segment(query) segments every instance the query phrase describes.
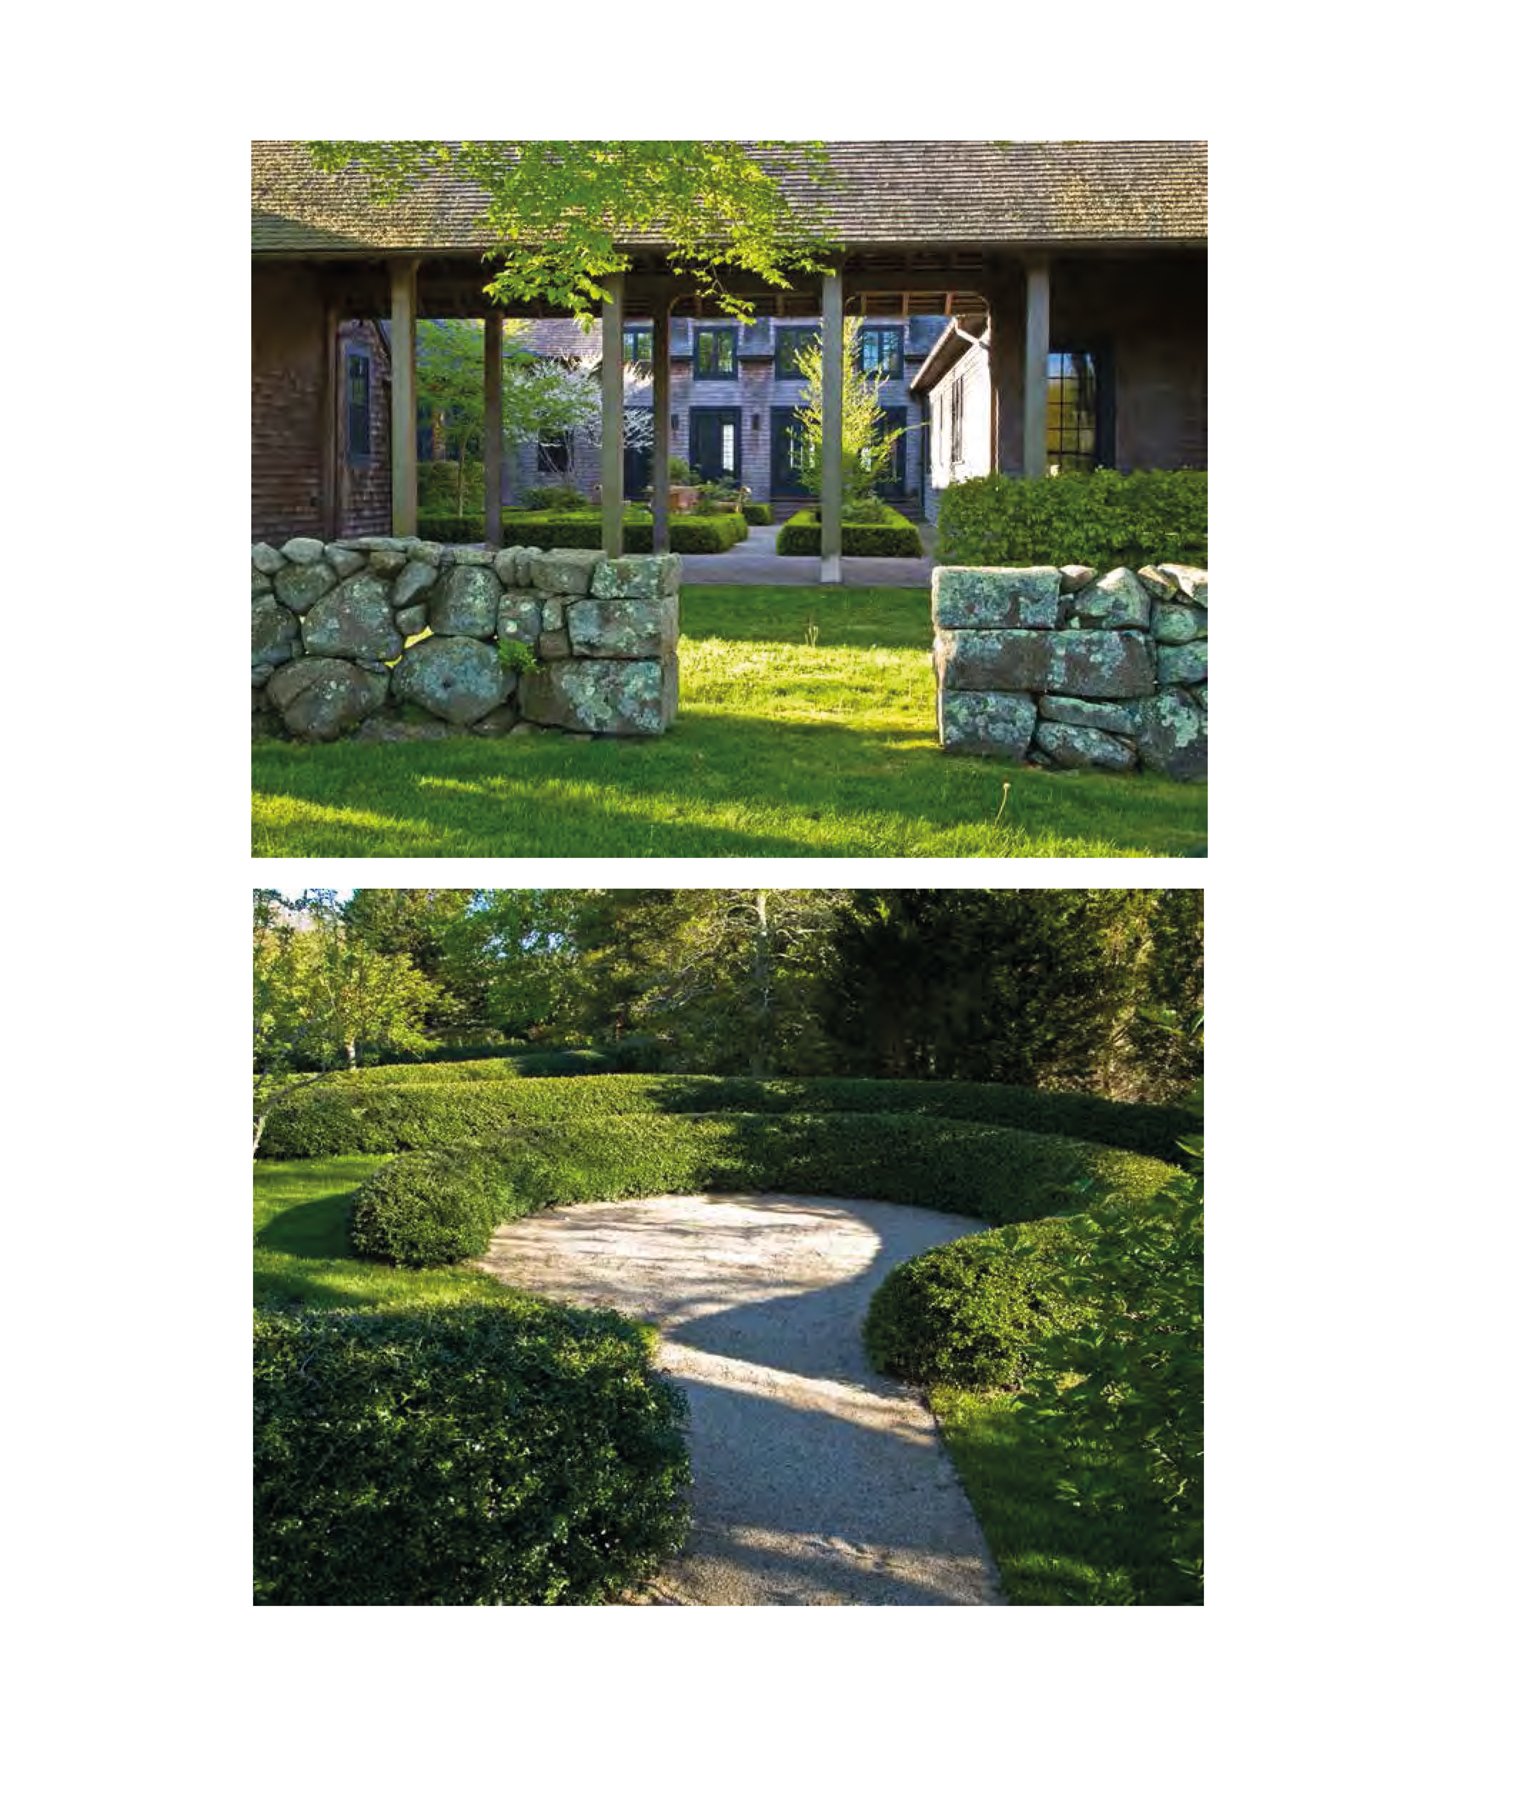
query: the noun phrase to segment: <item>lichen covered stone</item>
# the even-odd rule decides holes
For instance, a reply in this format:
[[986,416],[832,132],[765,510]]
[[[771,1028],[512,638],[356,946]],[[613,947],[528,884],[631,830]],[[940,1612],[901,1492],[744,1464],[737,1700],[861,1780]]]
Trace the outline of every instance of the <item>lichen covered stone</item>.
[[308,741],[329,742],[346,735],[385,704],[389,685],[386,677],[365,669],[350,660],[308,656],[286,663],[270,676],[266,691],[291,736]]
[[429,621],[432,631],[439,636],[465,636],[482,639],[494,636],[502,588],[491,567],[476,565],[454,566],[441,577],[431,591],[429,603]]
[[1057,623],[1062,572],[1054,567],[1001,568],[948,566],[934,569],[932,580],[932,615],[935,625],[949,629],[997,627],[1052,630]]
[[1133,572],[1119,567],[1066,598],[1061,622],[1077,628],[1096,627],[1143,630],[1149,625],[1152,602],[1151,595]]
[[1207,711],[1184,689],[1167,687],[1146,704],[1136,740],[1141,766],[1180,780],[1202,779],[1207,773]]
[[305,565],[290,563],[283,566],[273,575],[274,589],[281,603],[293,613],[303,615],[337,585],[338,578],[334,570],[323,561]]
[[[669,555],[640,554],[605,559],[593,569],[589,593],[594,599],[655,600],[676,590],[679,574],[679,559]],[[674,585],[668,579],[673,573]]]
[[1208,678],[1208,645],[1205,637],[1188,643],[1177,645],[1162,644],[1157,653],[1158,679],[1163,686],[1178,685],[1191,685],[1206,682]]
[[467,636],[432,636],[408,647],[391,674],[391,688],[397,700],[413,703],[451,724],[471,725],[502,705],[515,688],[517,676],[502,667],[496,647]]
[[311,607],[303,619],[302,636],[308,656],[337,656],[385,663],[400,654],[404,642],[392,616],[388,582],[368,571],[349,578]]
[[531,583],[545,593],[576,596],[588,595],[595,570],[607,558],[601,550],[555,549],[538,553],[529,566]]
[[639,598],[568,600],[564,609],[571,647],[576,656],[636,659],[662,656],[674,650],[678,633],[678,603],[676,597],[653,594]]
[[651,660],[570,659],[553,662],[521,679],[519,697],[524,719],[572,731],[619,736],[655,736],[664,729],[664,672],[659,662]]
[[939,740],[945,751],[1008,757],[1019,760],[1025,759],[1038,721],[1034,698],[1023,694],[940,690],[938,714]]
[[1115,772],[1124,772],[1134,769],[1137,759],[1133,745],[1100,729],[1051,721],[1042,721],[1035,732],[1035,742],[1053,766],[1064,769],[1091,768]]

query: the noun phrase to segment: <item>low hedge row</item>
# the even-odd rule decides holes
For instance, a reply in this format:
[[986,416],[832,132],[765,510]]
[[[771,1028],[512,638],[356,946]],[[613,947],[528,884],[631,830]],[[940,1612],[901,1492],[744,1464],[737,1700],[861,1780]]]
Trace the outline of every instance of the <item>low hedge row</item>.
[[[556,510],[534,513],[503,511],[502,537],[504,546],[530,546],[542,549],[565,548],[599,549],[603,540],[600,513]],[[712,554],[724,552],[748,535],[748,523],[741,513],[675,516],[670,519],[670,550],[680,554]],[[485,516],[478,514],[462,517],[430,515],[418,519],[418,535],[424,539],[444,543],[481,543],[485,536]],[[653,547],[653,520],[643,513],[624,520],[623,545],[625,553],[649,553]]]
[[679,1391],[651,1369],[649,1333],[626,1319],[505,1295],[500,1302],[376,1312],[317,1311],[255,1314],[255,1599],[275,1605],[450,1605],[583,1604],[614,1599],[678,1549],[685,1531],[688,1468]]
[[587,1074],[578,1080],[518,1081],[515,1076],[579,1073],[599,1057],[656,1055],[657,1046],[636,1042],[605,1051],[560,1051],[418,1069],[408,1066],[359,1070],[295,1092],[268,1120],[260,1152],[265,1158],[296,1158],[448,1146],[497,1136],[514,1125],[647,1114],[836,1112],[933,1116],[1055,1134],[1180,1162],[1177,1140],[1196,1131],[1196,1117],[1184,1108],[1121,1103],[1089,1095],[1046,1092],[995,1084],[834,1077],[758,1079],[699,1075]]
[[1060,1296],[1055,1277],[1070,1239],[1064,1220],[1045,1219],[993,1230],[929,1250],[892,1270],[872,1297],[864,1329],[864,1343],[873,1363],[881,1372],[925,1386],[942,1384],[971,1389],[1014,1388],[1027,1368],[1032,1347],[1051,1326],[1064,1328],[1081,1323],[1082,1309]]
[[669,1192],[766,1191],[861,1197],[954,1212],[1000,1224],[1041,1217],[1079,1205],[1095,1190],[1136,1198],[1159,1190],[1174,1176],[1171,1167],[1156,1160],[1065,1138],[921,1115],[728,1113],[721,1115],[635,1115],[526,1127],[485,1145],[405,1153],[378,1170],[355,1192],[350,1223],[352,1247],[361,1255],[413,1268],[482,1255],[496,1224],[549,1207]]
[[936,559],[940,564],[990,566],[1088,564],[1101,570],[1166,561],[1208,565],[1207,471],[1142,471],[1129,474],[1102,470],[1035,480],[991,475],[954,483],[940,499]]
[[[854,556],[919,557],[924,553],[917,526],[893,509],[887,509],[888,518],[876,523],[844,523],[842,527],[842,554]],[[796,514],[782,526],[777,539],[778,553],[782,555],[819,555],[821,551],[821,526],[818,516],[808,510]]]
[[743,502],[742,509],[743,518],[751,525],[767,525],[773,522],[773,512],[771,503]]

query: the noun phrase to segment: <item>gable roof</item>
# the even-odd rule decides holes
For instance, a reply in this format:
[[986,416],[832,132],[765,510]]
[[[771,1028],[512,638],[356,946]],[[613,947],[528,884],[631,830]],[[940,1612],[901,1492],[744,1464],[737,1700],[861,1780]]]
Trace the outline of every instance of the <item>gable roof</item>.
[[[828,179],[818,188],[797,174],[781,178],[794,203],[852,247],[977,243],[1014,244],[1200,242],[1206,240],[1206,143],[1194,141],[1021,142],[886,140],[830,143]],[[370,199],[364,178],[353,171],[319,174],[299,141],[265,141],[252,144],[253,251],[256,256],[479,252],[492,241],[479,222],[485,199],[480,190],[448,170],[434,172],[418,188],[387,207]],[[656,247],[654,238],[628,239],[629,247]]]

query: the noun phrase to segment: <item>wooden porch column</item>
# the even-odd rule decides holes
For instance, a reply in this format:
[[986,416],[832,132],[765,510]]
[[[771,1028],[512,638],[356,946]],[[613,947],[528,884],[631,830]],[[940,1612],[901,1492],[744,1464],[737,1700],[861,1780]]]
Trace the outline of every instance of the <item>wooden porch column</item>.
[[991,399],[990,471],[1014,476],[1023,472],[1024,342],[1026,333],[1022,326],[1024,291],[1022,281],[1004,274],[988,284],[987,294],[990,316],[989,368]]
[[833,273],[824,276],[822,319],[822,430],[820,527],[821,581],[826,584],[842,583],[843,417],[844,342],[843,337],[843,291],[841,274]]
[[609,297],[602,307],[601,418],[601,481],[602,547],[610,556],[621,556],[623,536],[623,426],[624,402],[623,317],[623,276],[619,272],[602,278]]
[[502,480],[502,320],[499,312],[486,314],[484,325],[484,363],[483,483],[485,518],[485,538],[488,545],[500,548],[502,541],[501,498]]
[[1048,259],[1036,258],[1026,265],[1023,431],[1024,473],[1031,477],[1045,477],[1048,470],[1047,439],[1047,373],[1050,342],[1050,288]]
[[653,429],[651,472],[652,491],[651,498],[653,520],[652,547],[655,553],[667,553],[670,541],[669,496],[670,424],[670,313],[668,300],[658,299],[654,308],[652,333],[653,379],[652,393]]
[[399,536],[415,535],[417,524],[416,391],[415,374],[416,304],[417,261],[408,259],[391,263],[391,311],[392,415],[390,425],[392,480],[392,534]]

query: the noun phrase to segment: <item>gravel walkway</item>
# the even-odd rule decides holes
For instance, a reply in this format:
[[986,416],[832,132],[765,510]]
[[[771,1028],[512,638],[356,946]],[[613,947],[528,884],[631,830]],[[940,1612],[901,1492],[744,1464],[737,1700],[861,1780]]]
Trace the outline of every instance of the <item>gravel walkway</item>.
[[[820,584],[821,558],[780,556],[776,547],[780,526],[752,526],[749,538],[725,552],[714,554],[682,554],[682,584],[808,586]],[[931,554],[917,558],[844,556],[840,559],[843,585],[850,587],[929,587],[935,565]],[[931,542],[932,527],[919,526],[926,542]]]
[[483,1265],[506,1283],[576,1303],[608,1306],[657,1323],[661,1332],[660,1366],[682,1385],[690,1403],[693,1523],[686,1547],[641,1599],[654,1604],[1002,1604],[986,1545],[927,1409],[913,1391],[871,1372],[859,1335],[870,1296],[892,1266],[936,1245],[985,1227],[969,1219],[875,1202],[766,1195],[698,1195],[585,1205],[522,1219],[498,1229]]

